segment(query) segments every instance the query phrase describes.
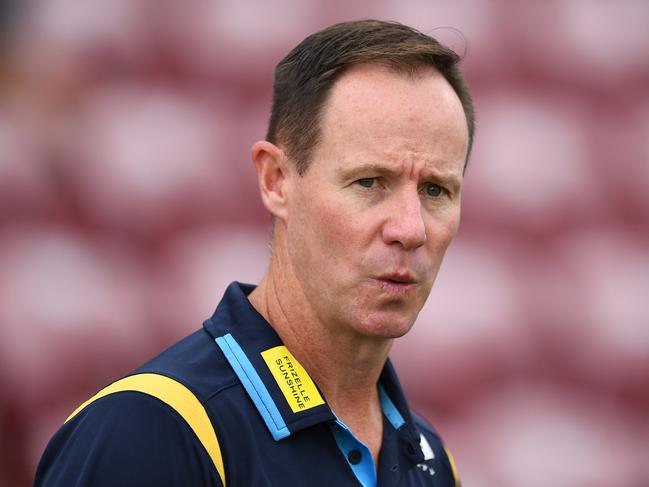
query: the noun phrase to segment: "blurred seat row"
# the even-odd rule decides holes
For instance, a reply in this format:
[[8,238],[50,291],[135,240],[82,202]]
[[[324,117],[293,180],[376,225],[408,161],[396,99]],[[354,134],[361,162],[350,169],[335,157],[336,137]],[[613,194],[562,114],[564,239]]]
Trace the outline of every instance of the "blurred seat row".
[[[393,356],[415,408],[437,425],[453,449],[466,484],[487,487],[566,485],[596,487],[649,485],[649,468],[642,456],[649,438],[649,310],[646,299],[649,281],[649,36],[645,36],[648,2],[447,0],[428,5],[412,0],[346,3],[198,1],[189,8],[183,2],[41,0],[4,6],[0,82],[0,390],[0,486],[29,486],[34,466],[51,434],[75,406],[101,387],[201,325],[231,280],[257,282],[268,262],[270,222],[259,201],[249,147],[264,135],[269,110],[273,67],[297,40],[325,25],[350,18],[373,17],[398,19],[440,38],[466,55],[464,65],[476,102],[478,121],[475,149],[465,179],[462,229],[441,270],[436,285],[411,334],[396,343]],[[279,15],[290,10],[291,22]]]

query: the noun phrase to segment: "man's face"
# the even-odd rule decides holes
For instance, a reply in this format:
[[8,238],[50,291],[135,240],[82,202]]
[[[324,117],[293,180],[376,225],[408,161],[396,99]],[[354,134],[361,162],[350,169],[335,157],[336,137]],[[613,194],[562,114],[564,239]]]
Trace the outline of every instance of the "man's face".
[[289,261],[311,309],[322,323],[336,331],[380,338],[393,338],[403,335],[410,329],[427,298],[447,247],[456,233],[460,218],[460,196],[467,145],[466,121],[460,101],[446,80],[433,69],[426,69],[413,78],[377,65],[361,65],[348,70],[334,85],[321,122],[321,139],[314,152],[310,167],[302,177],[291,171],[286,232]]

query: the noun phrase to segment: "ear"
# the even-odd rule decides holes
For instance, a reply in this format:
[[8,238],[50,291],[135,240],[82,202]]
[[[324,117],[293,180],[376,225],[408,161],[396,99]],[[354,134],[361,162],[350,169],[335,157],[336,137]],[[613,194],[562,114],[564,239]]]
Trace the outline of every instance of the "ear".
[[287,179],[290,168],[286,157],[283,151],[275,145],[267,141],[258,141],[253,146],[251,150],[252,157],[257,173],[261,198],[264,205],[271,214],[275,217],[283,220],[286,218],[287,206]]

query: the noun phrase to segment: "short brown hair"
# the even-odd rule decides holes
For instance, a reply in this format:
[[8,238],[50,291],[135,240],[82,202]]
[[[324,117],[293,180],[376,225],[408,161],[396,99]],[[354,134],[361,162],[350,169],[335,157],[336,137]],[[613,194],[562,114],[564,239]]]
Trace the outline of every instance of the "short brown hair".
[[323,107],[335,82],[345,70],[354,65],[366,63],[380,63],[402,72],[413,74],[423,67],[430,66],[439,71],[450,84],[460,99],[467,121],[469,135],[466,165],[472,147],[475,120],[472,100],[463,76],[457,66],[461,58],[456,53],[433,38],[407,26],[398,23],[374,20],[363,20],[339,23],[324,29],[307,37],[286,56],[276,67],[271,115],[266,139],[270,142],[283,145],[288,156],[296,163],[299,174],[304,174],[309,166],[313,150],[319,141]]

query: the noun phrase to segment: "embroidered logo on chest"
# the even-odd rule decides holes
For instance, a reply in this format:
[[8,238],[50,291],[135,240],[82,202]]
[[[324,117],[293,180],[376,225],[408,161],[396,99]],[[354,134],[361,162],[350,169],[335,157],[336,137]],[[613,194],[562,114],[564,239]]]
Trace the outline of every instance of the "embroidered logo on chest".
[[[421,450],[424,456],[424,460],[426,461],[434,459],[435,457],[433,450],[429,443],[426,439],[423,434],[420,434],[420,444]],[[430,466],[424,463],[421,463],[416,465],[422,471],[427,473],[432,477],[435,473],[434,469]]]

